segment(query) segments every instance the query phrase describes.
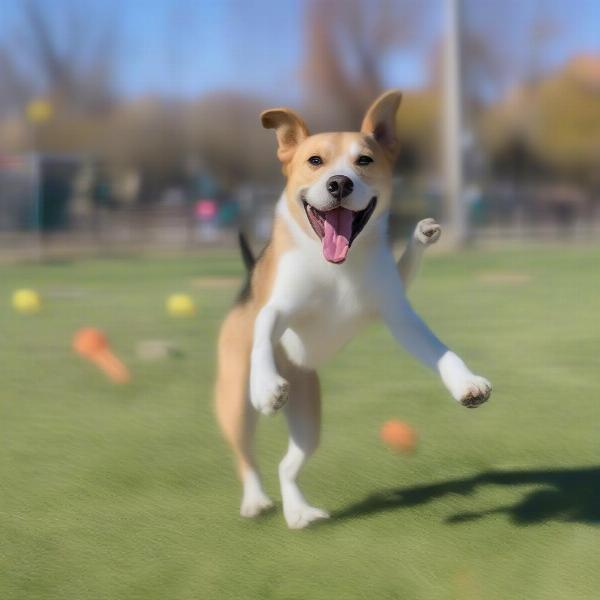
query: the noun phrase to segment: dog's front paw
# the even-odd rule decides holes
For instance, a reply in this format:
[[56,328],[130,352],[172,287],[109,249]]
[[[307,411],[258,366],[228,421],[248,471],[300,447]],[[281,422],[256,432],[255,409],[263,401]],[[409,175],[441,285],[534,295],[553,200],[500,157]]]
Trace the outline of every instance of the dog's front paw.
[[491,383],[486,379],[480,376],[475,375],[471,375],[453,389],[453,397],[464,406],[468,408],[476,408],[487,401],[491,395],[492,389]]
[[271,376],[260,376],[252,377],[251,386],[251,402],[255,409],[266,415],[272,415],[282,407],[287,402],[289,391],[289,383],[279,375],[276,374]]
[[414,232],[414,238],[420,243],[424,245],[431,245],[438,241],[441,235],[441,226],[432,218],[428,218],[420,221],[417,225]]

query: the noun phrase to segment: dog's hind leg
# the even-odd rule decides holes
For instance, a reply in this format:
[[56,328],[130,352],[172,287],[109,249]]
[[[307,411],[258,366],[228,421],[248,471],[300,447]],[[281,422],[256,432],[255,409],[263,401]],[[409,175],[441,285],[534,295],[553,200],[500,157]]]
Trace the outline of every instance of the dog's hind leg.
[[243,485],[243,493],[240,514],[245,517],[253,517],[272,507],[273,503],[263,490],[254,454],[253,444],[258,415],[249,402],[248,387],[250,342],[244,344],[244,337],[234,312],[224,323],[219,342],[219,363],[216,387],[216,410],[217,418],[224,435],[234,452],[237,463],[239,476]]
[[289,366],[283,371],[290,384],[290,393],[288,401],[284,408],[288,424],[290,436],[288,450],[279,467],[279,472],[284,514],[288,527],[298,529],[305,527],[313,521],[329,517],[327,512],[309,505],[300,490],[296,481],[301,469],[308,458],[318,446],[320,433],[320,388],[318,376],[314,371],[302,370],[296,367]]

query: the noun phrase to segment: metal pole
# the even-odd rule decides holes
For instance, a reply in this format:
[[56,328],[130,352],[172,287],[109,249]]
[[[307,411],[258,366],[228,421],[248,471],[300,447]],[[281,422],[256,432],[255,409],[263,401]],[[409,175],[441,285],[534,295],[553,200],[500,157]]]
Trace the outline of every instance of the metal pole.
[[34,189],[34,250],[34,261],[41,262],[44,257],[44,249],[42,227],[42,192],[41,188],[42,176],[42,167],[40,154],[37,151],[37,123],[31,121],[30,125],[31,139],[31,160],[30,167],[33,175]]
[[445,13],[445,27],[446,31],[444,47],[443,67],[444,79],[443,125],[443,155],[446,215],[450,230],[450,240],[454,246],[460,246],[464,244],[467,238],[468,230],[467,214],[463,192],[462,110],[460,28],[460,18],[461,0],[443,0]]

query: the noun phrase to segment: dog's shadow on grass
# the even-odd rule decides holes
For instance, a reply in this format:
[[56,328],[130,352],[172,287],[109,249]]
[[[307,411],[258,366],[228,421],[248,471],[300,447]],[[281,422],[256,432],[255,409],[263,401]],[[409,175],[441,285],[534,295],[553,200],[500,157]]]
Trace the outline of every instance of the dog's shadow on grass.
[[446,523],[455,524],[478,519],[495,514],[506,514],[516,525],[526,525],[552,521],[587,523],[600,525],[600,467],[561,468],[560,469],[488,471],[472,477],[444,481],[432,484],[403,488],[393,488],[372,495],[335,513],[336,520],[346,519],[421,505],[449,495],[459,495],[468,496],[482,486],[529,486],[523,497],[513,504],[502,505],[488,510],[459,512],[446,518]]

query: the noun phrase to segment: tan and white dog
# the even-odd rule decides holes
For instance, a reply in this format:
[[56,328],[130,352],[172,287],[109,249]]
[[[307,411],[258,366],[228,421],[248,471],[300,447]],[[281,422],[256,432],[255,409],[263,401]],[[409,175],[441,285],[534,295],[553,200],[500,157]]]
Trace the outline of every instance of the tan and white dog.
[[475,407],[488,400],[492,387],[486,379],[473,374],[459,357],[438,340],[412,308],[405,296],[405,289],[418,270],[424,248],[438,239],[441,228],[430,218],[419,223],[400,261],[395,262],[387,235],[393,161],[397,152],[396,115],[402,97],[398,91],[390,91],[375,101],[365,115],[360,132],[310,134],[303,120],[289,109],[273,109],[261,113],[263,127],[275,129],[287,185],[278,202],[271,240],[255,263],[249,248],[242,242],[242,251],[249,271],[247,285],[222,326],[218,348],[218,373],[216,387],[216,410],[221,427],[236,456],[243,487],[241,515],[252,518],[273,505],[264,492],[253,453],[253,439],[258,413],[272,414],[282,408],[286,415],[290,434],[288,450],[279,467],[284,516],[290,528],[303,528],[313,521],[328,517],[326,512],[308,504],[296,483],[300,470],[318,444],[320,427],[320,389],[316,369],[370,322],[381,317],[395,337],[411,354],[438,373],[454,399],[467,407]]

